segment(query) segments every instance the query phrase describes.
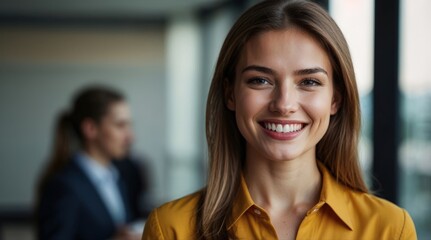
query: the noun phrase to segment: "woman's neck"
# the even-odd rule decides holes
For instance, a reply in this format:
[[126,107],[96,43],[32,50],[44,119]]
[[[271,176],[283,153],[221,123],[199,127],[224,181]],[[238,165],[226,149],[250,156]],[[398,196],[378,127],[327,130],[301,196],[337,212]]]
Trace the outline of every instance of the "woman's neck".
[[111,161],[111,159],[110,159],[97,148],[89,146],[86,146],[84,150],[85,152],[90,158],[98,163],[103,166],[107,166]]
[[256,204],[266,209],[285,210],[300,208],[310,208],[319,201],[322,182],[315,158],[304,158],[278,162],[261,158],[256,154],[248,154],[245,174],[245,178],[251,196]]

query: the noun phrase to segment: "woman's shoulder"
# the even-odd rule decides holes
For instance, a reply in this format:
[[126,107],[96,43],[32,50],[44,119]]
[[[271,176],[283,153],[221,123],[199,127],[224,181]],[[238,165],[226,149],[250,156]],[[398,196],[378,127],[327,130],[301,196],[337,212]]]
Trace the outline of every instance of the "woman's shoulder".
[[197,203],[201,194],[200,195],[200,191],[195,193],[191,194],[175,200],[166,203],[155,209],[157,212],[159,219],[166,220],[176,220],[172,215],[176,215],[176,217],[180,217],[183,222],[185,217],[192,217],[195,215]]
[[365,214],[373,215],[394,216],[399,216],[399,217],[403,216],[403,209],[391,202],[385,199],[379,197],[370,193],[365,193],[354,191],[349,191],[351,206],[355,208],[359,211]]
[[149,216],[146,222],[143,237],[142,239],[193,239],[194,237],[196,221],[196,214],[197,206],[201,193],[197,192],[181,198],[168,202],[153,210]]
[[396,236],[400,236],[400,239],[416,239],[416,234],[413,221],[408,212],[402,208],[389,201],[369,193],[361,193],[353,191],[350,191],[350,203],[348,204],[353,214],[352,218],[353,218],[357,225],[363,225],[374,226],[379,229],[385,231],[385,230],[393,232]]
[[52,191],[56,192],[60,190],[65,191],[69,191],[78,190],[78,193],[80,189],[75,186],[76,184],[78,178],[79,180],[79,175],[78,171],[76,167],[73,163],[70,162],[56,172],[52,173],[53,174],[49,177],[48,177],[45,183],[45,188],[43,188],[47,191]]

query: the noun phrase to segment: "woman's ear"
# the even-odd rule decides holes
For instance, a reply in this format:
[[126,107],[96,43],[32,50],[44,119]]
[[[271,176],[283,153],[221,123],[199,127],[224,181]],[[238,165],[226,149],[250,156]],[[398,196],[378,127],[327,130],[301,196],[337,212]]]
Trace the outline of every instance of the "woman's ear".
[[81,129],[83,136],[86,140],[92,140],[96,138],[98,133],[97,125],[96,125],[95,121],[89,118],[87,118],[83,120],[81,124]]
[[331,115],[335,115],[337,113],[340,106],[341,105],[342,97],[338,90],[335,89],[334,92],[331,105]]
[[228,82],[230,81],[226,78],[225,77],[223,84],[224,86],[225,100],[227,108],[232,111],[235,111],[236,108],[233,85],[233,84]]

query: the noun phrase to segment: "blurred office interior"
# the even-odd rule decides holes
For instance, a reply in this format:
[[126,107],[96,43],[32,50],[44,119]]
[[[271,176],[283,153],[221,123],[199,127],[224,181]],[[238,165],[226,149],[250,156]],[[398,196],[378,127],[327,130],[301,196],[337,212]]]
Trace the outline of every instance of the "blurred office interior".
[[[149,169],[151,187],[146,197],[154,206],[200,189],[204,184],[207,164],[204,118],[206,97],[217,56],[225,36],[237,17],[257,0],[149,0],[99,1],[95,0],[53,1],[0,0],[0,239],[35,239],[32,223],[35,184],[51,148],[54,122],[58,113],[65,108],[74,92],[85,85],[95,83],[106,84],[119,89],[126,95],[132,108],[136,140],[132,151]],[[431,2],[427,0],[323,0],[318,2],[328,9],[344,33],[350,46],[360,91],[363,125],[360,147],[361,164],[366,173],[368,185],[379,195],[407,209],[415,222],[419,239],[426,239],[431,237],[431,105],[431,76],[427,70],[431,53],[431,31],[428,25],[431,21]]]

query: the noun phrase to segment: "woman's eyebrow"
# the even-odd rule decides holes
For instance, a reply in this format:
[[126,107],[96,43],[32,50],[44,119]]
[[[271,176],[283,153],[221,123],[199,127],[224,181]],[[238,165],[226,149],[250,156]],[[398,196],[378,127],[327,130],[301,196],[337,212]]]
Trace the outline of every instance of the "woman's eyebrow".
[[[246,67],[242,70],[242,74],[243,73],[247,71],[256,71],[268,74],[275,75],[275,71],[267,67],[256,65],[251,65]],[[296,75],[306,75],[318,73],[322,73],[326,75],[328,75],[327,71],[320,67],[317,67],[313,68],[309,68],[297,70],[293,73]]]
[[310,68],[297,70],[293,73],[296,75],[306,75],[318,73],[323,73],[328,76],[328,75],[327,71],[322,68],[318,67],[314,67],[316,68]]
[[247,71],[256,71],[264,73],[273,75],[275,74],[273,70],[269,68],[261,66],[255,65],[252,65],[245,67],[242,71],[241,73],[243,73]]

